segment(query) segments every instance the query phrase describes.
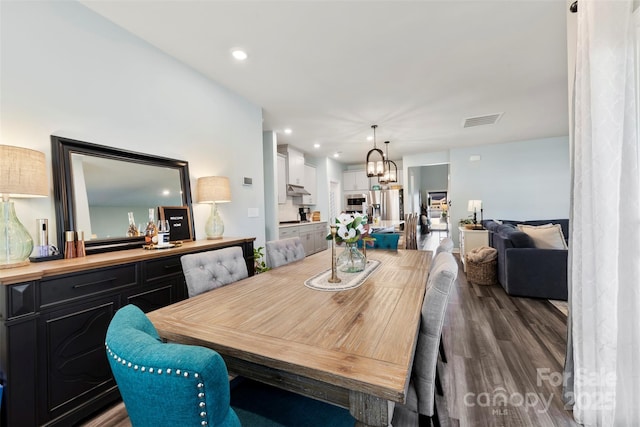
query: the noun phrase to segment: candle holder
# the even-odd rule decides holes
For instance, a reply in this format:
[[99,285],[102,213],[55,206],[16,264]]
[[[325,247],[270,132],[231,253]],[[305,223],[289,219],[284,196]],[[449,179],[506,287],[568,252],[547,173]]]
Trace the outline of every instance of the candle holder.
[[332,252],[331,257],[332,261],[331,276],[328,280],[329,283],[340,283],[341,279],[337,275],[336,261],[335,248],[335,238],[337,231],[337,226],[334,225],[330,226],[332,238],[331,241],[331,248]]

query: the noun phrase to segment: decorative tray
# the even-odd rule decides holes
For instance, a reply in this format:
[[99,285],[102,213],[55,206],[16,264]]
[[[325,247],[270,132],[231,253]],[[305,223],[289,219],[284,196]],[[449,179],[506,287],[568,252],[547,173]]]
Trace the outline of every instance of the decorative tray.
[[161,245],[163,246],[155,245],[143,245],[142,248],[148,250],[156,250],[167,249],[175,247],[178,247],[182,245],[182,242],[177,242],[175,243],[171,243],[167,245]]

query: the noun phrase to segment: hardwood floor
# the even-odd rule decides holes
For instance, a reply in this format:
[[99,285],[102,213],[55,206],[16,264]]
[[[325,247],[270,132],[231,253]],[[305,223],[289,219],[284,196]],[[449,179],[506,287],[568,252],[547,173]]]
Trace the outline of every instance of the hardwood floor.
[[[566,343],[566,316],[548,300],[509,297],[500,285],[485,286],[468,283],[459,260],[460,272],[449,301],[443,332],[443,341],[449,363],[438,362],[445,397],[437,400],[442,426],[514,427],[527,426],[577,426],[570,411],[565,410],[561,396],[562,388],[561,379]],[[419,248],[433,250],[444,236],[437,233],[422,237]]]
[[[561,377],[566,341],[566,316],[547,300],[509,297],[500,286],[476,286],[468,283],[460,265],[460,272],[449,301],[443,332],[443,340],[448,363],[438,362],[444,393],[443,397],[437,396],[437,406],[442,426],[513,427],[536,426],[579,426],[573,420],[571,412],[565,410],[561,397]],[[121,403],[85,424],[92,427],[103,426],[126,427],[131,426]],[[433,251],[445,234],[432,233],[425,236],[419,236],[419,248]]]

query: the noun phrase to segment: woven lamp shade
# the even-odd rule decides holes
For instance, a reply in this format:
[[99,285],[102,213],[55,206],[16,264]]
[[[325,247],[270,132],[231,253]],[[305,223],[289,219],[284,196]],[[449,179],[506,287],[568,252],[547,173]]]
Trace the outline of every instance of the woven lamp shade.
[[44,153],[26,148],[4,145],[0,145],[0,194],[11,198],[24,197],[46,197],[49,193],[48,181],[46,173],[46,163]]
[[197,180],[197,202],[202,203],[210,203],[212,202],[219,203],[231,202],[231,195],[229,181],[228,177],[218,176],[212,176],[210,177],[202,177]]

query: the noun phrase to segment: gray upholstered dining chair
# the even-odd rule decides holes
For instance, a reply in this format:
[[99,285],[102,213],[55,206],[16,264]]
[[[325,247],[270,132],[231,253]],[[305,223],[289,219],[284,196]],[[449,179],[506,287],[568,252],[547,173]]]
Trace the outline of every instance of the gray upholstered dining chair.
[[449,296],[458,273],[458,265],[452,254],[443,251],[434,258],[434,267],[429,276],[427,287],[422,309],[420,328],[406,403],[402,405],[394,405],[392,426],[397,427],[415,425],[418,417],[420,427],[432,424],[439,426],[435,401],[436,373],[439,343]]
[[299,237],[289,238],[266,242],[266,262],[268,267],[275,268],[305,258],[305,252],[304,247]]
[[186,281],[189,297],[193,297],[202,293],[248,277],[248,272],[245,260],[243,256],[242,248],[238,247],[231,247],[221,249],[185,255],[181,257],[181,262]]
[[434,256],[437,256],[439,253],[444,252],[452,253],[454,247],[454,243],[452,239],[449,237],[445,237],[447,238],[442,239],[436,249]]
[[[442,239],[439,244],[435,251],[434,258],[441,252],[445,252],[452,253],[454,247],[454,243],[452,239],[448,237]],[[446,354],[443,343],[442,336],[439,345],[439,351],[441,359],[443,363],[447,363],[447,359]],[[432,263],[431,266],[430,271],[434,269],[435,263]]]

